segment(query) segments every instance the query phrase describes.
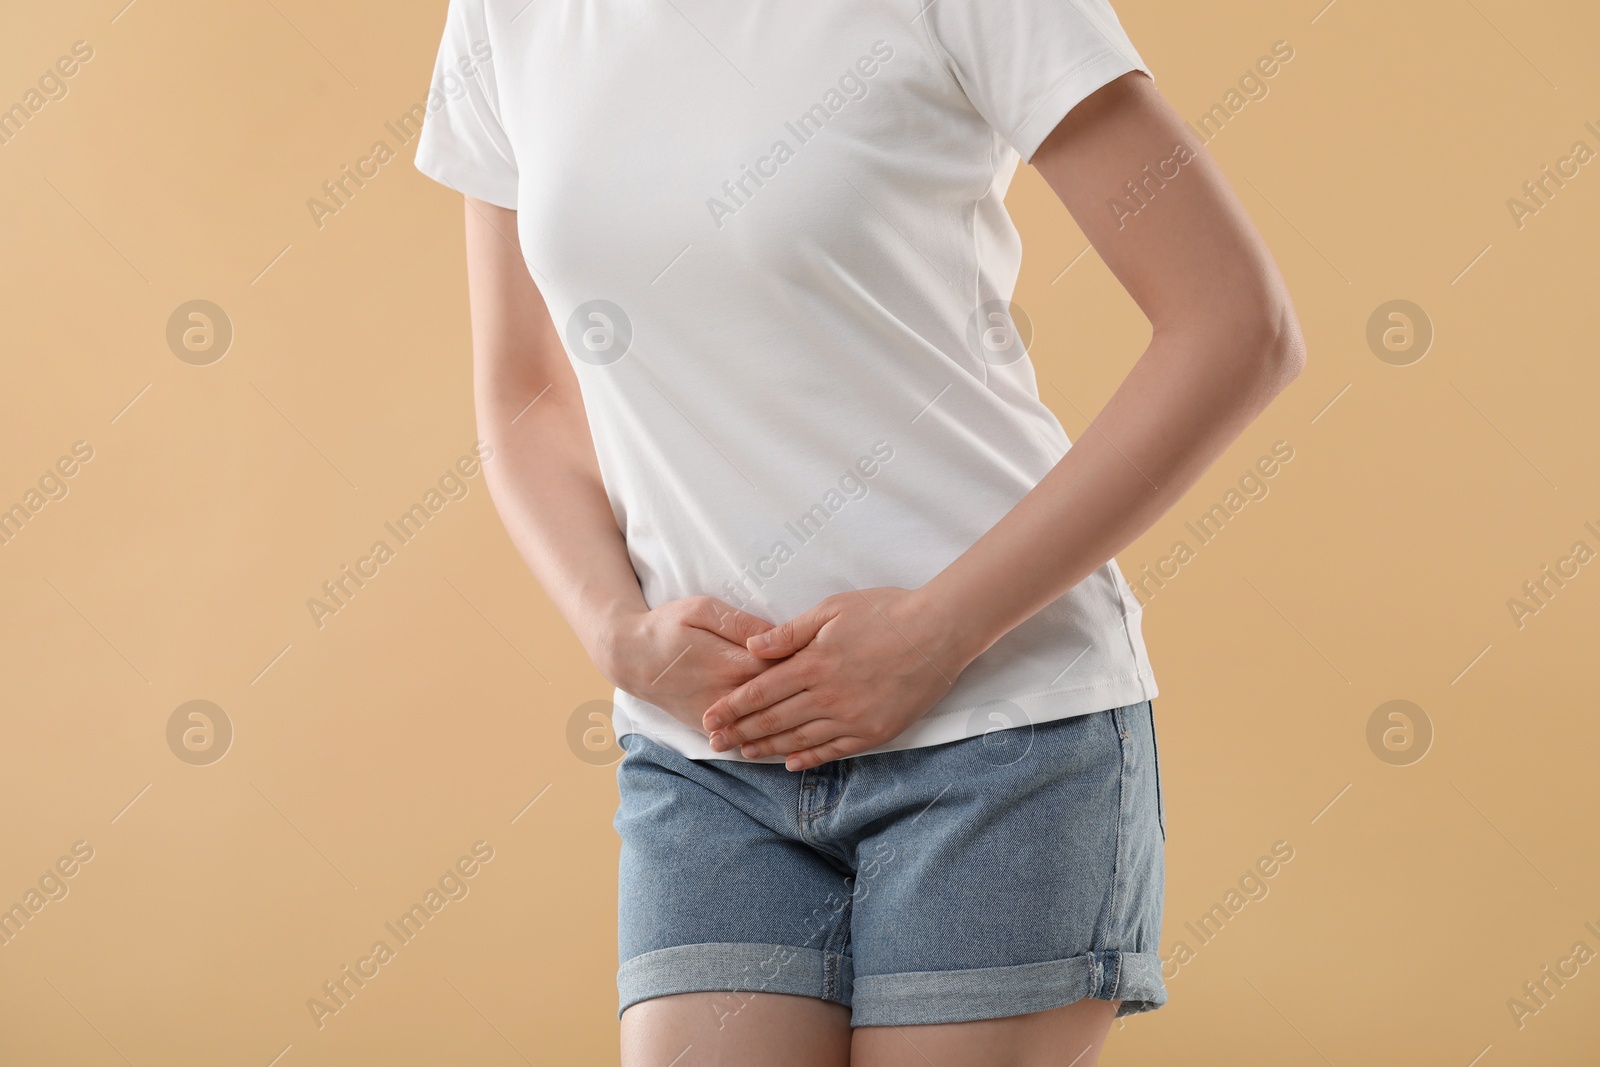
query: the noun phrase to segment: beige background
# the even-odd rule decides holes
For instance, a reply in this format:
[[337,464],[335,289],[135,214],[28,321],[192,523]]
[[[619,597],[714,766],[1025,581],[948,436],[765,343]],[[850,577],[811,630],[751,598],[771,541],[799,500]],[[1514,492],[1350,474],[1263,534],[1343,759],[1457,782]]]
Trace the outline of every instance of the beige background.
[[[304,203],[426,93],[445,4],[107,2],[8,5],[0,41],[0,107],[16,102],[79,39],[95,54],[0,152],[5,387],[0,393],[0,506],[19,502],[78,440],[94,455],[0,553],[0,905],[18,902],[80,840],[94,853],[0,953],[0,1064],[615,1063],[615,785],[612,768],[583,761],[566,739],[572,711],[607,690],[509,545],[479,476],[320,630],[305,605],[468,451],[473,432],[459,197],[414,172],[410,145],[319,231]],[[1156,704],[1170,829],[1165,954],[1194,949],[1170,979],[1171,1005],[1118,1026],[1104,1063],[1543,1065],[1591,1063],[1600,1034],[1600,963],[1588,963],[1518,1028],[1506,1003],[1582,942],[1600,952],[1600,882],[1593,683],[1600,563],[1589,563],[1519,628],[1506,603],[1581,540],[1600,551],[1594,323],[1600,162],[1590,164],[1519,230],[1506,202],[1581,140],[1600,151],[1599,14],[1578,0],[1187,4],[1121,0],[1123,20],[1177,109],[1196,121],[1279,39],[1296,55],[1210,144],[1289,277],[1310,346],[1308,369],[1175,511],[1119,558],[1134,582],[1279,439],[1295,458],[1149,602],[1144,624],[1163,692]],[[1076,436],[1143,347],[1146,326],[1038,176],[1024,169],[1010,198],[1028,245],[1018,300],[1033,316],[1043,395]],[[479,840],[494,850],[454,901],[319,1030],[306,1005]],[[236,331],[225,359],[200,367],[176,359],[164,336],[173,309],[197,297],[221,305]],[[1368,317],[1395,298],[1419,304],[1437,333],[1424,359],[1395,367],[1368,348]],[[1418,705],[1435,734],[1425,758],[1401,767],[1380,760],[1366,733],[1375,708],[1397,698]],[[196,767],[168,748],[168,719],[196,698],[218,704],[235,732],[224,759]],[[1205,945],[1187,930],[1280,840],[1295,857]]]

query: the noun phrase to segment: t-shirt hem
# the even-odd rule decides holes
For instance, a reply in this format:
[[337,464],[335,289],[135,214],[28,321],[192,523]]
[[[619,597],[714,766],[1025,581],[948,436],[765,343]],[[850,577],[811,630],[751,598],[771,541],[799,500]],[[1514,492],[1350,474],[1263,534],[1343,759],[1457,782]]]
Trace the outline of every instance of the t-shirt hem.
[[1067,72],[1007,139],[1025,163],[1029,163],[1042,142],[1077,104],[1097,90],[1123,74],[1137,70],[1154,79],[1146,65],[1119,52],[1107,49],[1092,56]]
[[[1137,673],[1084,686],[1051,690],[1004,698],[1017,707],[1032,725],[1114,709],[1153,699],[1160,693],[1152,670],[1142,669]],[[993,699],[939,713],[935,717],[922,719],[888,742],[846,758],[946,744],[976,736],[966,731],[966,720],[975,711]],[[734,751],[716,751],[702,738],[687,727],[669,737],[631,726],[618,734],[641,733],[692,760],[727,760],[752,763],[783,763],[783,755],[746,759]]]
[[463,194],[509,210],[517,210],[517,192],[515,183],[507,183],[491,180],[476,172],[463,168],[450,156],[434,156],[425,152],[419,147],[413,161],[415,168],[426,177]]

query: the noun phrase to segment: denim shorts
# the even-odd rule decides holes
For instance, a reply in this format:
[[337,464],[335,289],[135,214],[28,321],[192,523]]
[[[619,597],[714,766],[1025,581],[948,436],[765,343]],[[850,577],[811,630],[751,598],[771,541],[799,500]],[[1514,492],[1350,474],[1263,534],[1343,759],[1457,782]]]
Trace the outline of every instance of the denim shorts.
[[946,744],[851,757],[795,773],[776,763],[690,759],[641,733],[624,735],[615,828],[620,836],[618,1013],[647,998],[687,992],[722,992],[712,1005],[718,1014],[735,1014],[758,991],[798,994],[850,1006],[853,1027],[959,1022],[1032,1013],[1090,998],[1121,1001],[1118,1016],[1153,1010],[1166,1002],[1159,952],[1164,886],[1165,822],[1151,701],[1110,710],[999,730]]

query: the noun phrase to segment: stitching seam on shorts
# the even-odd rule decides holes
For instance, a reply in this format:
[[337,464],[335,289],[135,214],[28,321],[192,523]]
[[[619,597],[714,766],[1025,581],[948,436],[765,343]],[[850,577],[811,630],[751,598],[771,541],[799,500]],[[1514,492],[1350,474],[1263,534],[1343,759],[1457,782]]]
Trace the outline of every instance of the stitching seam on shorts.
[[1111,885],[1105,913],[1095,932],[1095,941],[1092,948],[1098,951],[1104,951],[1107,932],[1119,915],[1123,869],[1123,818],[1126,801],[1128,753],[1123,708],[1115,708],[1112,715],[1112,726],[1117,735],[1118,754],[1119,758],[1117,800],[1114,822]]
[[844,949],[848,946],[853,905],[853,894],[846,899],[837,917],[836,923],[825,939],[822,948],[824,954],[823,971],[823,993],[825,998],[837,1001],[842,999],[842,973],[845,957]]
[[838,806],[842,799],[842,795],[819,807],[806,809],[801,812],[802,821],[810,822],[820,816],[828,813]]

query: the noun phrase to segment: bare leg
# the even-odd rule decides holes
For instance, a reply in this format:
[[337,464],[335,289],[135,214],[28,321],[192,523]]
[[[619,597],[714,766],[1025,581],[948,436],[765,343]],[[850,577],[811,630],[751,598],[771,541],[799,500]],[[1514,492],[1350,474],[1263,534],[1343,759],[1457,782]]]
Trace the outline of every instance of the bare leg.
[[1018,1016],[961,1023],[857,1028],[854,1033],[850,1067],[977,1067],[1094,1067],[1120,1001],[1084,999],[1055,1009]]
[[849,1067],[851,1044],[850,1010],[842,1005],[811,997],[767,992],[749,993],[705,992],[656,997],[631,1005],[621,1016],[622,1067]]

